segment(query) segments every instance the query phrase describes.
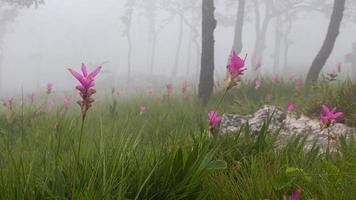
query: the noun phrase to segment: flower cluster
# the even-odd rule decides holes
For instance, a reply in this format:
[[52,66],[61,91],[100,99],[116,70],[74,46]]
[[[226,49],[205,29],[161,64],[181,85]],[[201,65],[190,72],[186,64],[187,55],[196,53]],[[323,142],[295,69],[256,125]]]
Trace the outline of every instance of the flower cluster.
[[225,87],[226,85],[227,89],[231,89],[232,87],[236,86],[239,81],[240,83],[240,76],[243,75],[245,70],[246,70],[245,65],[245,58],[244,60],[239,57],[234,51],[231,56],[230,61],[227,67],[228,71],[228,74],[224,82],[225,82]]
[[91,106],[94,101],[93,97],[91,96],[97,92],[92,88],[95,86],[94,78],[98,75],[101,70],[101,67],[98,67],[95,69],[90,73],[87,72],[87,68],[83,63],[81,68],[82,74],[80,74],[72,69],[68,69],[70,72],[80,83],[76,88],[79,92],[82,99],[77,102],[80,105],[82,113],[84,119],[88,110]]
[[140,116],[141,115],[145,113],[147,110],[148,109],[144,106],[140,106],[139,111]]
[[323,103],[322,108],[324,112],[324,115],[321,115],[320,118],[320,122],[322,126],[322,128],[328,128],[333,125],[337,121],[343,117],[343,113],[341,112],[336,112],[336,107],[335,107],[331,110],[324,104]]
[[259,79],[258,78],[255,82],[255,89],[257,90],[261,87],[262,81]]
[[47,83],[47,93],[48,95],[52,93],[54,85],[52,84],[54,83]]
[[210,125],[209,129],[211,133],[215,133],[216,132],[218,127],[220,124],[222,119],[218,114],[216,111],[210,111],[208,114],[209,123]]
[[170,83],[166,85],[166,90],[168,95],[171,95],[173,93],[174,87],[173,89],[173,84]]
[[292,196],[289,197],[288,200],[299,200],[301,196],[302,192],[303,191],[299,188],[297,188],[292,195]]
[[289,102],[287,108],[288,112],[293,112],[291,111],[295,110],[296,106],[296,104],[292,102]]

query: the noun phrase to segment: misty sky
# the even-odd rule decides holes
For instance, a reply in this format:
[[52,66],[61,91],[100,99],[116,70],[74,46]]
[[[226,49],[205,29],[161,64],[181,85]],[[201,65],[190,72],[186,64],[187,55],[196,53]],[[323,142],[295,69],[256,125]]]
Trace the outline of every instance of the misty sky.
[[[57,88],[70,88],[75,82],[66,70],[69,67],[79,69],[82,62],[92,65],[98,63],[109,62],[103,66],[105,71],[99,79],[106,79],[113,73],[123,78],[126,74],[127,66],[127,40],[122,34],[124,27],[120,19],[124,13],[125,0],[46,0],[46,4],[41,6],[37,9],[23,9],[15,21],[8,26],[8,33],[4,39],[4,59],[2,73],[3,84],[2,89],[6,91],[19,91],[22,86],[27,91],[43,88],[47,82],[53,82]],[[294,23],[291,35],[292,43],[289,56],[290,67],[303,73],[307,73],[307,69],[320,48],[324,39],[329,19],[320,13],[306,13]],[[144,74],[148,72],[149,55],[150,51],[149,44],[148,23],[142,10],[138,9],[135,13],[133,25],[131,33],[134,45],[132,62],[134,74]],[[172,23],[168,25],[158,37],[157,52],[155,63],[155,74],[169,75],[173,65],[178,34],[179,21],[177,17]],[[356,24],[349,23],[344,21],[342,28],[332,55],[328,61],[326,70],[332,70],[338,61],[343,61],[345,55],[351,51],[351,43],[355,42]],[[216,58],[215,67],[222,77],[232,44],[233,36],[233,27],[218,26],[215,32],[216,48]],[[253,16],[245,23],[244,32],[244,46],[243,53],[252,54],[255,37]],[[267,48],[263,63],[264,72],[270,73],[274,40],[274,21],[272,21],[268,31]],[[189,29],[184,26],[184,35],[179,66],[179,73],[184,76],[187,69],[186,63],[188,55],[187,50],[189,42]],[[191,54],[192,62],[190,67],[191,75],[196,72],[194,63],[198,60],[195,54]],[[226,13],[222,0],[217,0],[217,13]],[[164,13],[160,13],[157,18],[157,23],[164,19]]]

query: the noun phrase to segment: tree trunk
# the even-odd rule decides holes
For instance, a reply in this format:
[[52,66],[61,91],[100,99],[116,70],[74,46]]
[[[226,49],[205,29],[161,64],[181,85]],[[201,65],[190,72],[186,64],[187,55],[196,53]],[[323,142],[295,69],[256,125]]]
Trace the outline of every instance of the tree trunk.
[[273,66],[274,72],[275,74],[279,72],[280,68],[280,60],[281,48],[283,36],[281,22],[282,24],[281,20],[282,20],[280,16],[279,15],[276,19],[275,30],[275,39],[274,56],[274,62]]
[[190,68],[191,62],[192,58],[191,60],[192,54],[191,55],[192,51],[192,45],[194,41],[193,40],[193,30],[191,30],[189,36],[189,42],[187,52],[187,57],[186,72],[186,77],[188,77],[189,76],[191,72],[189,71],[191,71]]
[[127,62],[127,82],[129,83],[131,79],[131,65],[132,49],[132,42],[131,37],[129,32],[127,32],[126,35],[128,43],[128,47]]
[[213,92],[214,82],[214,42],[215,44],[214,37],[214,31],[216,27],[217,23],[214,14],[215,9],[214,0],[203,0],[202,5],[202,47],[201,64],[200,79],[198,93],[199,97],[206,105],[208,101]]
[[2,48],[0,46],[0,95],[2,95],[3,83],[3,79],[2,81],[3,75],[3,65],[4,53]]
[[343,19],[343,14],[345,7],[345,0],[334,0],[334,5],[333,10],[330,21],[327,34],[323,44],[319,52],[315,58],[311,66],[307,76],[307,82],[316,82],[322,69],[330,55],[333,49],[338,35],[339,35],[339,31],[342,19]]
[[171,76],[173,78],[175,78],[177,75],[179,63],[180,53],[182,44],[183,32],[183,16],[181,16],[180,19],[179,32],[178,37],[178,41],[176,51],[175,59],[173,68]]
[[150,74],[152,75],[154,71],[154,66],[156,53],[157,37],[157,33],[154,33],[152,37],[151,55],[150,64]]
[[288,71],[287,72],[288,64],[289,47],[290,44],[289,37],[292,27],[292,20],[287,17],[287,24],[288,22],[284,35],[283,34],[284,53],[283,68],[283,72],[285,75]]
[[258,61],[256,61],[256,52],[259,47],[260,41],[260,29],[261,17],[259,8],[259,4],[258,0],[254,0],[255,8],[254,7],[255,15],[256,19],[255,20],[255,39],[254,49],[251,60],[252,64],[252,67],[255,67]]
[[256,6],[255,10],[256,18],[256,40],[254,50],[252,56],[252,67],[256,67],[258,63],[262,62],[263,56],[266,46],[266,36],[268,29],[269,23],[271,19],[271,17],[269,14],[270,8],[270,4],[266,2],[265,9],[265,16],[262,23],[262,27],[260,27],[260,16],[259,5],[258,1],[255,1],[255,6]]
[[239,54],[241,53],[243,46],[242,39],[243,31],[243,27],[245,8],[245,0],[239,0],[238,5],[237,15],[235,25],[235,29],[233,45],[232,50]]
[[201,50],[200,50],[201,48],[198,40],[195,37],[194,41],[196,52],[196,58],[195,71],[196,69],[195,74],[195,82],[198,83],[199,79],[200,74],[199,76],[201,61],[201,59],[199,57],[200,53],[201,55]]

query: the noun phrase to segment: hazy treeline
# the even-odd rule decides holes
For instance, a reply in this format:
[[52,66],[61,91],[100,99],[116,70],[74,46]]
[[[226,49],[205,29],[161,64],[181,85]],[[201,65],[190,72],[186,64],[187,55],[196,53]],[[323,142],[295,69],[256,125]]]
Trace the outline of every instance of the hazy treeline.
[[[67,88],[74,83],[65,81],[70,77],[65,71],[66,68],[80,66],[82,61],[91,66],[103,64],[105,71],[98,84],[121,87],[130,80],[144,83],[157,80],[156,75],[165,80],[186,80],[195,83],[199,82],[199,73],[201,65],[202,41],[202,0],[122,0],[118,1],[106,0],[83,0],[69,1],[49,0],[43,1],[15,0],[0,0],[0,84],[2,92],[19,91],[22,86],[26,91],[40,88],[50,81],[60,88]],[[214,68],[215,79],[224,79],[226,64],[231,50],[236,48],[237,41],[241,38],[241,55],[248,54],[248,75],[253,74],[255,66],[260,64],[262,73],[295,74],[306,76],[312,63],[322,46],[327,32],[334,5],[334,0],[215,0],[213,3],[216,8],[214,14],[217,23],[214,32]],[[353,36],[356,30],[355,4],[354,0],[346,0],[340,30],[332,52],[325,65],[324,70],[332,72],[336,67],[338,62],[343,62],[343,75],[349,75],[352,71],[350,63],[345,63],[344,57],[352,51],[352,43],[356,42]],[[240,35],[238,28],[242,23],[243,27]],[[241,4],[244,8],[241,15]]]

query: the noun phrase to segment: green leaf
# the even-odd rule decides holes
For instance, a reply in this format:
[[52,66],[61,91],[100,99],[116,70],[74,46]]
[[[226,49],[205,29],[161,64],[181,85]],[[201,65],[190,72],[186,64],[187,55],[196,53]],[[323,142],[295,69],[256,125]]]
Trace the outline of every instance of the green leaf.
[[207,169],[210,170],[222,170],[227,169],[227,165],[226,161],[222,160],[214,160],[216,161],[212,161],[207,165]]
[[286,174],[293,174],[296,173],[304,171],[300,169],[295,167],[287,167],[286,172]]

